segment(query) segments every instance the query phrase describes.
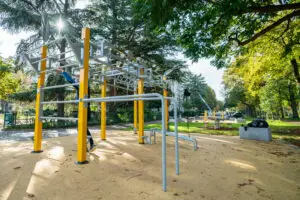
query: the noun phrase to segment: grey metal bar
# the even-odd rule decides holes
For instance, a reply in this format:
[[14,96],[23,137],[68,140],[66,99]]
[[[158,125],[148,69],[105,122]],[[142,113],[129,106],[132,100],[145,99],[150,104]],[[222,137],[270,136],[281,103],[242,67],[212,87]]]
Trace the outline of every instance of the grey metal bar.
[[[127,90],[132,92],[135,91],[129,88],[124,87],[117,85],[107,83],[107,85],[113,87],[122,89]],[[101,81],[93,79],[88,79],[94,81],[98,83],[103,83]]]
[[179,171],[179,152],[178,137],[178,126],[177,111],[177,107],[176,100],[173,100],[174,110],[174,123],[175,127],[174,125],[175,137],[175,150],[176,166],[176,173],[178,176],[180,172]]
[[166,135],[165,118],[165,111],[164,113],[165,107],[165,102],[163,96],[161,96],[162,112],[162,185],[163,191],[165,191],[166,193],[167,187],[167,180],[166,173],[167,175],[166,162]]
[[[178,138],[188,141],[192,142],[193,144],[193,149],[195,152],[198,148],[197,144],[197,140],[195,138],[189,137],[185,135],[179,135],[178,133]],[[176,134],[173,132],[167,132],[166,134],[167,136],[171,136],[176,137]],[[156,129],[154,129],[156,132],[161,133],[161,131],[159,131]]]
[[[180,138],[184,140],[191,141],[193,143],[193,147],[196,152],[197,148],[197,142],[195,138],[189,137],[185,135],[178,135],[178,138]],[[175,133],[173,132],[168,132],[167,135],[170,136],[175,136]]]
[[79,119],[77,118],[63,117],[40,117],[40,119],[51,119],[56,120],[54,119],[59,120],[72,120],[76,121]]
[[146,142],[149,144],[152,144],[151,139],[148,139],[148,136],[142,136],[143,139],[147,141]]
[[[47,59],[55,58],[55,56],[48,56],[48,57],[35,61],[30,64],[33,64],[38,63],[44,60],[49,60]],[[57,62],[68,59],[74,57],[74,55],[61,59],[57,60],[56,62]],[[57,56],[60,55],[64,54],[64,52],[62,53],[57,55]],[[71,52],[72,51],[68,51],[67,53]]]
[[57,62],[61,62],[61,61],[69,59],[75,57],[75,55],[72,55],[58,60],[55,61]]
[[133,92],[133,90],[128,88],[116,85],[110,84],[107,83],[107,85],[111,86],[112,87],[118,88],[126,90]]
[[80,84],[78,83],[72,83],[74,84],[69,84],[59,85],[51,86],[40,88],[43,90],[51,89],[60,88],[71,86],[75,86]]
[[64,101],[51,101],[41,102],[41,104],[56,104],[71,103],[79,103],[79,100],[68,100]]
[[[73,63],[59,67],[60,68],[62,69],[73,66],[79,66],[79,64],[77,63]],[[39,73],[50,72],[57,70],[59,68],[51,68],[53,69],[48,69],[43,71],[39,71],[41,72]]]
[[[86,102],[96,101],[97,102],[106,102],[125,101],[146,100],[160,100],[162,105],[162,185],[163,191],[166,191],[167,183],[166,155],[166,133],[165,122],[164,117],[165,119],[165,114],[164,110],[165,106],[164,98],[161,94],[155,93],[151,93],[149,94],[129,95],[110,97],[102,98],[82,99],[81,100],[81,101]],[[58,103],[75,103],[79,102],[78,100],[75,100],[71,101],[57,101],[41,102],[41,104]],[[64,117],[60,119],[64,120]],[[51,118],[54,119],[59,119],[57,118]],[[145,97],[147,98],[142,98]]]
[[131,101],[140,100],[147,101],[156,100],[160,100],[160,98],[156,97],[157,98],[153,97],[151,98],[131,98],[117,99],[101,100],[96,100],[86,101],[89,99],[84,99],[83,102],[122,102]]
[[[145,101],[150,100],[148,101],[153,100],[160,100],[160,98],[158,97],[153,97],[151,98],[129,98],[113,99],[109,99],[105,100],[105,98],[101,99],[101,98],[95,100],[93,99],[84,99],[81,101],[85,102],[124,102],[128,101],[143,100]],[[66,101],[53,101],[41,102],[41,104],[55,104],[72,103],[79,103],[80,101],[81,100],[68,100]]]
[[[108,99],[102,98],[82,99],[83,102],[97,101],[102,102],[122,101],[126,101],[143,100],[147,99],[148,100],[160,100],[162,105],[162,185],[163,191],[166,191],[167,183],[167,179],[166,174],[167,176],[166,161],[166,133],[165,122],[164,117],[165,119],[165,114],[164,110],[165,106],[164,97],[161,95],[157,93],[153,93],[151,94],[129,95],[112,97],[105,97]],[[69,102],[67,103],[75,102],[79,102],[75,100],[76,101],[55,101],[51,102],[52,103],[62,103]],[[50,102],[43,102],[40,104],[45,104]],[[150,97],[148,98],[140,98],[142,97]]]
[[[78,63],[81,65],[82,65],[81,58],[80,60],[80,55],[77,54],[73,45],[73,43],[69,40],[70,39],[66,37],[66,40],[74,54]],[[81,40],[80,42],[82,42]]]
[[64,54],[69,53],[74,51],[71,50],[69,50],[58,54],[52,55],[52,57],[56,57],[61,55]]
[[49,57],[44,58],[30,63],[33,64],[38,63],[44,60],[47,60],[51,58]]
[[135,73],[131,73],[128,71],[121,69],[123,68],[114,67],[114,66],[110,64],[95,58],[92,59],[95,60],[95,61],[105,65],[111,68],[111,69],[118,70],[120,72],[132,75],[137,76]]
[[111,100],[115,99],[134,98],[136,99],[137,101],[139,97],[154,97],[161,98],[161,95],[157,93],[147,93],[149,94],[144,94],[130,95],[116,96],[101,98],[96,98],[84,99],[81,101],[87,102],[91,102],[96,100],[97,101],[106,100],[104,99],[110,100],[111,98]]
[[28,63],[27,64],[31,65],[29,66],[32,67],[37,73],[38,71],[38,69],[33,66],[30,61],[27,55],[25,54],[20,54],[26,59],[24,60]]

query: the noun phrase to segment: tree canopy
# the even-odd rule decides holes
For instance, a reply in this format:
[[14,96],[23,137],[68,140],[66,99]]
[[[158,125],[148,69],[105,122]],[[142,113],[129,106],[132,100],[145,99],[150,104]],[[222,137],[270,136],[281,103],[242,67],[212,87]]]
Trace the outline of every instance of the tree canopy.
[[284,109],[288,105],[292,108],[293,118],[298,118],[297,106],[299,101],[299,90],[296,89],[297,81],[294,76],[293,69],[289,63],[290,56],[283,56],[285,51],[282,47],[282,41],[274,41],[274,35],[270,35],[269,37],[260,38],[251,45],[248,52],[236,58],[230,67],[226,70],[223,78],[225,86],[225,103],[229,106],[235,106],[239,104],[242,104],[252,109],[257,108],[270,115],[284,117]]
[[[245,50],[245,46],[277,28],[282,25],[281,33],[289,32],[291,27],[289,23],[294,22],[295,24],[299,23],[300,9],[300,4],[297,0],[281,1],[277,1],[269,0],[265,1],[253,0],[234,0],[230,1],[224,0],[214,0],[210,1],[202,0],[191,0],[187,1],[177,0],[167,0],[163,1],[155,0],[136,0],[136,8],[141,14],[143,11],[145,19],[152,19],[152,21],[158,28],[158,30],[172,34],[184,50],[186,55],[195,61],[203,57],[215,59],[211,62],[218,68],[224,67],[230,64],[232,56],[240,54]],[[297,33],[294,39],[299,41],[299,33]]]
[[184,89],[187,89],[190,93],[191,95],[185,99],[185,108],[194,110],[198,112],[198,115],[204,112],[204,110],[208,110],[208,109],[201,99],[200,94],[207,103],[211,109],[215,109],[217,106],[217,102],[216,95],[213,89],[209,86],[207,84],[204,78],[201,74],[197,75],[190,72],[187,72],[184,77],[182,85],[183,85]]

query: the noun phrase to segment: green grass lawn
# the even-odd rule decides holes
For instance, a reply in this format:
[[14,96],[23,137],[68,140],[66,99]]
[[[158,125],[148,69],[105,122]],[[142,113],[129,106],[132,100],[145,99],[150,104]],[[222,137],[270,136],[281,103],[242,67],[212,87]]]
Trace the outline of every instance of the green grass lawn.
[[[248,120],[245,124],[239,123],[231,123],[233,124],[225,123],[221,123],[221,130],[214,130],[214,123],[209,123],[206,129],[203,122],[196,122],[190,123],[188,128],[187,123],[183,122],[178,123],[178,128],[179,132],[190,133],[196,133],[216,135],[238,136],[239,134],[238,129],[241,125],[245,125],[249,123]],[[281,121],[277,120],[272,121],[268,121],[270,127],[272,131],[272,135],[273,139],[282,139],[286,141],[294,144],[300,147],[300,122],[299,125],[292,122]],[[161,124],[149,124],[145,125],[145,130],[154,128],[161,129]],[[174,123],[170,123],[170,131],[174,131]],[[132,128],[125,128],[128,130],[132,130]]]

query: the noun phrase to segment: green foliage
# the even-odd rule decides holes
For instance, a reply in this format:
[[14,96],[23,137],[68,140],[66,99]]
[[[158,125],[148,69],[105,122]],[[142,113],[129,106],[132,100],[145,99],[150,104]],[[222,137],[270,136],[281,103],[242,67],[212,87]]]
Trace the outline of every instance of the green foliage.
[[213,89],[207,85],[204,78],[201,74],[199,75],[194,74],[190,72],[188,72],[184,75],[182,86],[186,89],[191,93],[191,96],[184,100],[184,106],[188,113],[183,114],[186,116],[192,116],[199,115],[204,112],[207,108],[200,98],[200,94],[208,104],[212,110],[213,109],[217,107],[217,102],[216,95]]
[[[289,105],[293,111],[293,116],[297,119],[297,109],[299,101],[299,92],[296,88],[296,81],[290,61],[294,57],[298,54],[296,50],[298,45],[293,45],[293,51],[288,55],[285,54],[285,44],[280,40],[275,40],[277,32],[275,30],[273,34],[259,39],[249,46],[248,51],[236,58],[230,67],[226,70],[223,78],[225,87],[225,96],[226,106],[237,106],[240,104],[259,110],[260,109],[270,117],[283,118],[285,115],[284,110],[288,110]],[[282,39],[288,42],[289,38],[284,35]]]
[[[269,0],[265,1],[255,0],[223,0],[211,1],[191,0],[187,1],[179,0],[166,0],[162,1],[156,0],[136,0],[135,3],[137,11],[143,14],[145,20],[151,19],[152,23],[157,26],[160,31],[171,34],[184,49],[186,55],[195,61],[203,57],[209,58],[214,57],[213,64],[219,68],[229,65],[233,55],[238,55],[246,50],[245,46],[258,38],[262,37],[267,33],[280,26],[289,22],[295,22],[299,24],[299,20],[296,16],[300,16],[299,3],[297,4],[297,0],[285,1],[280,1],[279,5],[277,1]],[[281,32],[285,31],[291,33],[291,27],[281,28]]]
[[[173,55],[178,49],[176,46],[176,41],[168,34],[157,32],[154,26],[151,25],[148,21],[141,18],[134,18],[135,14],[139,14],[132,9],[133,5],[132,1],[128,0],[93,0],[91,5],[87,8],[90,13],[87,19],[83,20],[87,22],[88,26],[92,28],[92,37],[96,38],[99,37],[104,38],[114,45],[123,52],[127,51],[129,55],[135,57],[139,57],[143,59],[143,61],[147,63],[149,67],[153,67],[154,73],[162,75],[165,71],[177,65],[181,65],[185,67],[184,63],[180,60],[167,58],[167,56]],[[180,80],[182,73],[180,70],[174,70],[169,77],[171,79]]]
[[14,92],[18,91],[20,85],[20,81],[17,76],[13,73],[13,69],[11,61],[9,61],[5,60],[0,57],[0,99],[2,100],[6,100],[10,94],[14,93]]

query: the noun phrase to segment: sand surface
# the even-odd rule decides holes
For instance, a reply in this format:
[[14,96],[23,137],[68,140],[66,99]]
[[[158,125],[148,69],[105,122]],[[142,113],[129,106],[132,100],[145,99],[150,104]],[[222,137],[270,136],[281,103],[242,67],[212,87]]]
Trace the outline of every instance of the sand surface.
[[88,155],[89,165],[75,165],[76,157],[76,135],[43,139],[43,154],[30,154],[32,147],[32,141],[0,140],[0,200],[38,199],[61,200],[71,199],[75,200],[92,199],[90,200],[137,199],[152,199],[156,200],[163,199],[194,199],[221,200],[257,199],[300,200],[300,150],[294,147],[274,141],[269,143],[245,140],[241,140],[237,137],[194,135],[197,139],[199,146],[198,151],[193,151],[192,144],[185,141],[180,141],[180,176],[175,175],[174,141],[172,137],[167,137],[167,165],[168,181],[167,192],[162,192],[161,179],[161,138],[159,137],[156,145],[138,145],[136,136],[131,132],[112,130],[107,132],[107,141],[100,141],[97,130],[92,130],[97,144],[97,149],[92,153]]

